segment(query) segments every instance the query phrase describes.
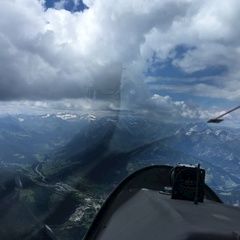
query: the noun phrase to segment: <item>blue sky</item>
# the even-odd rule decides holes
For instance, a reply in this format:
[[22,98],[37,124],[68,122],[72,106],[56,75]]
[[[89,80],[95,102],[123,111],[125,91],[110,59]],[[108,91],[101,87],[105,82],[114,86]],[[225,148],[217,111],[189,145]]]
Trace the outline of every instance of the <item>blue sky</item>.
[[149,86],[153,93],[160,93],[164,95],[168,95],[179,101],[179,100],[183,100],[188,102],[193,103],[199,104],[205,107],[209,107],[209,102],[223,108],[230,107],[236,103],[232,100],[222,99],[219,95],[219,98],[215,97],[199,96],[193,95],[191,91],[179,91],[185,86],[193,86],[197,84],[203,84],[207,81],[208,84],[214,86],[216,78],[227,75],[229,69],[225,66],[217,65],[212,65],[204,69],[189,73],[184,71],[180,68],[174,65],[174,60],[183,58],[186,53],[194,48],[186,46],[177,46],[174,50],[174,55],[164,61],[158,59],[154,53],[152,58],[148,59],[149,66],[145,72],[146,79],[151,79],[151,81],[147,81]]
[[[69,11],[75,12],[76,11],[85,11],[83,10],[87,9],[87,7],[82,1],[78,1],[78,2],[76,5],[73,0],[68,0],[70,1],[65,1],[64,8],[65,9]],[[62,0],[46,0],[45,5],[48,8],[54,8],[54,4],[55,4],[61,1]]]

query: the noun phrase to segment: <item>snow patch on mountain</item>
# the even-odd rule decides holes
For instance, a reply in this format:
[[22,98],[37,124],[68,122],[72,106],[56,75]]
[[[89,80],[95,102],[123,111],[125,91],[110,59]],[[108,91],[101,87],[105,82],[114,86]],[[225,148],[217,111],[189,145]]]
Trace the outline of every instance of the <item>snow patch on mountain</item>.
[[225,188],[233,188],[238,186],[239,185],[232,180],[232,179],[227,176],[221,176],[221,180],[224,182],[225,186]]
[[85,114],[81,116],[80,115],[80,119],[84,119],[90,121],[95,121],[96,120],[96,116],[93,114]]
[[193,134],[193,133],[197,131],[196,126],[192,127],[186,132],[187,137],[188,136],[189,136]]
[[215,136],[219,136],[222,132],[222,130],[216,130],[215,134],[217,135]]
[[49,114],[45,114],[47,115],[42,115],[41,118],[46,119],[44,118],[48,118],[52,115]]
[[19,117],[18,120],[20,122],[24,122],[25,120],[24,119]]
[[76,119],[77,117],[77,115],[76,114],[64,113],[59,113],[55,115],[57,116],[55,117],[59,118],[63,120],[67,120]]

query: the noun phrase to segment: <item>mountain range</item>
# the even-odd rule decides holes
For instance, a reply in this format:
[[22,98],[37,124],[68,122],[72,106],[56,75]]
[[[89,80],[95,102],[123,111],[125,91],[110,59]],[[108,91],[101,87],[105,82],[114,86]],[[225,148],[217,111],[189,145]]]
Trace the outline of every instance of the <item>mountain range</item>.
[[[157,116],[146,114],[128,113],[130,112],[121,113],[117,112],[80,113],[59,113],[53,114],[4,116],[0,117],[0,156],[1,160],[0,171],[0,199],[6,199],[2,205],[3,209],[11,203],[21,215],[26,215],[26,222],[32,222],[32,215],[36,215],[39,221],[49,224],[60,239],[79,239],[79,236],[83,236],[97,211],[107,196],[121,180],[136,170],[146,166],[158,164],[165,164],[173,166],[179,163],[190,164],[200,164],[206,171],[206,181],[219,195],[225,202],[232,205],[239,206],[240,200],[240,173],[239,142],[240,130],[230,128],[208,125],[202,122],[183,123],[165,122]],[[13,211],[7,215],[7,220],[15,223],[17,214]],[[26,205],[31,214],[26,214]],[[6,222],[5,217],[0,222]]]

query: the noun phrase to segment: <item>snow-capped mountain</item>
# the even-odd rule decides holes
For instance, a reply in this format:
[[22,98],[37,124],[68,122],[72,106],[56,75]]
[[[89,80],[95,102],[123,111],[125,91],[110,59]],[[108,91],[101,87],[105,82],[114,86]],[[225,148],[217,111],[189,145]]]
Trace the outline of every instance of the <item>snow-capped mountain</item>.
[[167,164],[174,165],[178,163],[200,163],[207,171],[207,182],[226,199],[235,199],[235,204],[238,199],[240,180],[239,172],[240,168],[240,131],[236,129],[212,127],[202,123],[183,125],[164,123],[158,119],[130,114],[121,115],[115,114],[106,115],[95,113],[89,113],[75,114],[63,112],[54,114],[44,114],[37,116],[20,115],[0,117],[0,161],[6,163],[31,163],[39,160],[44,153],[51,153],[52,157],[43,167],[49,174],[50,180],[53,172],[55,176],[68,176],[74,170],[78,176],[82,177],[81,173],[88,169],[88,176],[92,178],[103,179],[110,183],[118,181],[129,173],[141,167],[156,164]]
[[14,115],[0,116],[0,161],[7,163],[15,163],[19,164],[30,163],[37,160],[41,154],[53,151],[60,147],[61,147],[68,143],[73,137],[77,133],[88,126],[91,122],[96,120],[96,116],[93,114],[82,113],[84,114],[75,114],[63,112],[62,113],[33,115]]
[[[144,166],[155,164],[167,164],[174,165],[178,163],[186,163],[193,164],[200,163],[207,170],[207,182],[225,197],[229,199],[229,193],[237,192],[240,182],[240,177],[239,173],[240,167],[240,149],[236,146],[240,143],[238,139],[239,131],[225,128],[214,128],[204,124],[200,123],[183,126],[163,123],[156,119],[151,119],[140,116],[128,115],[123,116],[107,116],[98,118],[94,121],[90,121],[88,127],[82,128],[62,150],[56,157],[51,165],[56,177],[61,173],[56,173],[55,169],[59,166],[66,167],[65,175],[69,170],[72,175],[73,169],[69,166],[74,166],[77,175],[82,177],[81,173],[88,169],[88,175],[92,180],[96,179],[101,182],[104,178],[108,183],[117,181],[124,177],[130,172]],[[86,117],[85,120],[90,118]]]
[[177,131],[174,135],[169,138],[165,139],[165,143],[177,149],[214,164],[222,168],[227,171],[231,171],[232,174],[240,177],[239,173],[240,167],[240,148],[238,147],[240,143],[240,130],[236,129],[216,128],[212,128],[204,124],[197,124],[192,126],[188,126]]
[[51,114],[45,114],[38,116],[42,118],[42,119],[51,118],[58,118],[62,120],[68,121],[69,120],[82,120],[95,121],[97,117],[96,114],[92,113],[84,113],[80,114],[64,112],[57,112],[59,113]]

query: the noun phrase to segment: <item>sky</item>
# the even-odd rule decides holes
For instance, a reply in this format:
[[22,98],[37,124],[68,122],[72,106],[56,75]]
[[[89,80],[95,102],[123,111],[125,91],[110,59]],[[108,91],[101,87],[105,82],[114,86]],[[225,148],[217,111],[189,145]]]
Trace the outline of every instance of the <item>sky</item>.
[[54,109],[78,110],[99,109],[148,109],[169,115],[173,118],[181,117],[193,119],[198,118],[205,119],[224,110],[239,104],[240,96],[240,33],[239,22],[240,0],[232,0],[96,0],[0,0],[0,108],[1,112],[9,112],[39,109],[50,111]]

